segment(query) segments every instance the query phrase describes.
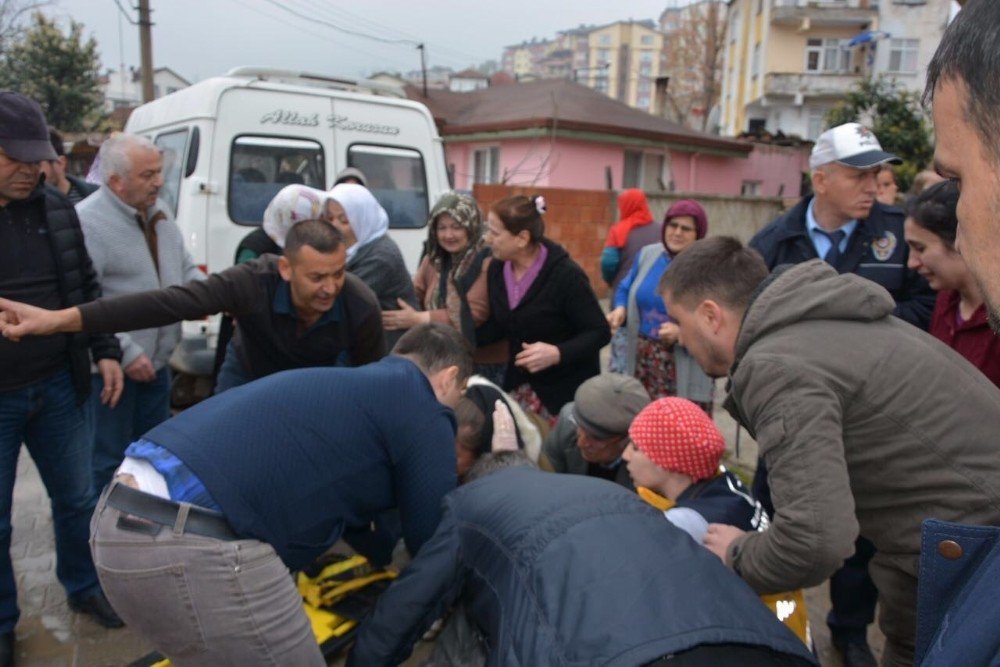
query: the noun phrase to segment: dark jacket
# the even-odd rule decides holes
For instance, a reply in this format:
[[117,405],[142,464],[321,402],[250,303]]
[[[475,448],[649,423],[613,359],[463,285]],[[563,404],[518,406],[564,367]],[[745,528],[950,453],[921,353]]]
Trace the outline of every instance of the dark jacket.
[[[44,220],[48,230],[48,236],[55,263],[59,294],[63,307],[79,306],[100,297],[100,286],[87,251],[77,215],[69,200],[53,188],[41,185],[25,200],[11,201],[6,208],[13,215],[19,210]],[[121,360],[121,351],[117,338],[109,334],[95,334],[78,333],[67,334],[70,359],[70,369],[79,402],[83,402],[89,394],[91,385],[90,372],[91,354],[95,361],[104,359]]]
[[283,370],[316,366],[360,366],[382,358],[386,352],[380,312],[373,292],[357,278],[349,274],[331,310],[305,332],[300,332],[289,292],[289,285],[278,273],[276,255],[266,255],[211,275],[206,279],[163,289],[103,299],[80,309],[84,331],[124,331],[158,326],[182,320],[190,320],[225,311],[235,316],[238,322],[234,345],[242,366],[254,379]]
[[1000,665],[1000,607],[996,602],[1000,594],[1000,527],[963,525],[929,519],[923,523],[923,537],[920,567],[920,582],[918,606],[916,664],[922,667],[948,667],[955,664],[974,665]]
[[419,555],[380,598],[373,616],[361,627],[348,664],[366,667],[401,664],[422,632],[461,596],[473,622],[487,639],[490,665],[638,665],[706,643],[736,643],[763,646],[811,660],[805,647],[720,560],[664,519],[663,515],[634,494],[612,483],[573,475],[553,475],[526,466],[497,471],[446,496],[441,524]]
[[[347,263],[347,270],[362,280],[375,294],[382,310],[399,310],[398,298],[417,309],[420,307],[418,303],[412,280],[398,246],[387,233],[359,248],[357,252]],[[385,332],[386,341],[390,350],[405,332],[404,330]]]
[[[540,272],[516,308],[510,309],[503,274],[504,262],[495,261],[490,264],[488,278],[491,320],[478,331],[480,345],[506,338],[510,343],[510,355],[504,385],[506,391],[528,382],[550,413],[555,416],[565,404],[572,400],[576,390],[581,383],[599,373],[599,351],[610,339],[610,330],[603,312],[584,272],[560,245],[543,239],[549,254]],[[561,359],[558,365],[533,374],[513,365],[514,358],[522,349],[522,343],[545,342],[559,347]]]
[[[859,221],[837,268],[840,273],[854,273],[875,282],[888,290],[896,304],[894,315],[924,330],[928,328],[937,295],[922,276],[907,268],[908,250],[903,231],[904,214],[899,208],[875,202],[867,219]],[[798,204],[758,232],[748,244],[760,252],[770,270],[781,264],[798,264],[818,257],[806,227],[806,214],[811,196],[801,200]]]
[[442,497],[456,486],[453,411],[438,402],[429,381],[414,363],[401,357],[390,357],[361,368],[312,368],[279,373],[220,394],[198,404],[149,431],[144,437],[172,452],[196,474],[238,535],[267,542],[291,569],[299,569],[323,553],[346,532],[364,529],[381,514],[398,506],[405,545],[413,555],[433,533],[440,519]]
[[76,191],[80,194],[82,199],[84,199],[95,192],[99,189],[99,185],[92,183],[90,183],[80,178],[67,174],[66,177]]
[[719,475],[692,484],[677,497],[675,507],[686,508],[696,511],[709,523],[731,524],[745,531],[758,531],[762,524],[767,525],[768,519],[761,504],[754,499],[736,476],[724,468]]
[[[542,452],[550,464],[554,472],[582,475],[588,475],[589,465],[583,458],[578,448],[577,424],[573,414],[574,403],[570,401],[560,410],[556,426],[547,434],[542,446]],[[634,486],[626,465],[623,461],[619,460],[613,481],[627,489],[634,490]]]

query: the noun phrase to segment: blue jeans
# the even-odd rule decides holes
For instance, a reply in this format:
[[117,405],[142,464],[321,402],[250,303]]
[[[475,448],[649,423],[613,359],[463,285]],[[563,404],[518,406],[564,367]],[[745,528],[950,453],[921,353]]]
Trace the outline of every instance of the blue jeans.
[[224,359],[218,373],[214,394],[218,394],[229,389],[245,384],[253,380],[243,366],[239,359],[232,341],[226,347]]
[[12,499],[18,456],[23,442],[35,463],[51,500],[56,550],[56,575],[70,597],[84,598],[99,587],[88,544],[90,517],[97,501],[92,485],[90,444],[86,436],[83,408],[77,404],[77,397],[69,371],[62,371],[26,387],[0,393],[0,634],[13,630],[19,618],[15,580],[10,557]]
[[95,493],[99,493],[110,481],[114,472],[121,463],[127,446],[153,428],[170,417],[169,403],[170,399],[170,380],[168,368],[164,368],[157,372],[155,380],[146,384],[125,378],[121,399],[116,407],[110,408],[101,404],[100,393],[103,386],[103,378],[98,374],[92,375],[92,389],[88,404],[88,419],[93,445],[93,481]]

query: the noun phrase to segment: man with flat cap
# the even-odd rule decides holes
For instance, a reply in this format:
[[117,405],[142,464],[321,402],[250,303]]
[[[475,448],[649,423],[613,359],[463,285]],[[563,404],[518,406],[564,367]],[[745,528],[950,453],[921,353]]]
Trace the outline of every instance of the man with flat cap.
[[[901,163],[898,157],[883,150],[876,136],[867,128],[857,123],[848,123],[826,130],[817,140],[810,157],[811,179],[814,195],[804,197],[797,205],[765,227],[749,243],[762,255],[769,271],[782,264],[798,264],[820,257],[840,273],[854,273],[886,288],[894,300],[896,316],[924,330],[928,327],[937,296],[925,279],[907,267],[909,249],[903,234],[904,213],[898,208],[880,203],[875,199],[877,174],[881,165]],[[867,667],[876,664],[866,637],[867,627],[874,619],[877,592],[868,572],[868,564],[875,549],[867,539],[859,538],[855,553],[831,579],[830,590],[832,606],[827,619],[834,645],[843,657],[846,667]],[[766,469],[760,461],[753,491],[768,510],[773,513],[766,481]]]
[[[19,346],[5,339],[0,340],[0,667],[13,664],[15,627],[19,617],[15,579],[9,552],[11,544],[11,506],[17,460],[24,442],[51,497],[56,546],[57,576],[66,591],[71,609],[91,615],[99,623],[111,628],[123,625],[102,594],[88,547],[89,521],[97,499],[91,483],[91,445],[85,437],[83,403],[90,391],[90,362],[92,356],[103,379],[102,402],[114,406],[122,390],[121,351],[115,336],[76,334],[47,337],[31,337]],[[61,308],[89,302],[101,294],[85,245],[79,222],[70,201],[53,189],[42,185],[40,162],[56,159],[42,109],[32,100],[12,91],[0,91],[0,297],[48,308]]]
[[633,377],[615,373],[607,373],[590,378],[581,384],[575,393],[574,400],[562,407],[557,425],[549,434],[543,444],[543,453],[555,472],[584,475],[609,480],[629,489],[634,489],[627,467],[622,463],[622,454],[628,442],[628,429],[633,419],[651,400],[642,383]]

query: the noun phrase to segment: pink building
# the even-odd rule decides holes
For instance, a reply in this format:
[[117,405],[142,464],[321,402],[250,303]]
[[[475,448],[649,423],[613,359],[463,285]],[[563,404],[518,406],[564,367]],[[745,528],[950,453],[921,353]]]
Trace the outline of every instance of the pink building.
[[427,104],[437,121],[456,189],[471,190],[475,182],[580,189],[620,189],[636,186],[651,192],[674,191],[729,195],[798,196],[805,159],[801,149],[754,144],[703,133],[635,109],[584,86],[565,80],[543,80],[499,86],[473,92],[429,91],[428,99],[412,88],[409,96]]

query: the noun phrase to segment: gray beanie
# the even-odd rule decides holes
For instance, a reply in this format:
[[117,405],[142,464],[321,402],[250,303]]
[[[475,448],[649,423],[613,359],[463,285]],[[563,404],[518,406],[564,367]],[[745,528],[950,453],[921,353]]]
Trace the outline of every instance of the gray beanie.
[[591,378],[580,385],[575,394],[573,416],[579,426],[595,438],[602,439],[626,435],[630,425],[637,414],[652,401],[639,380],[630,376],[614,373],[606,373]]

